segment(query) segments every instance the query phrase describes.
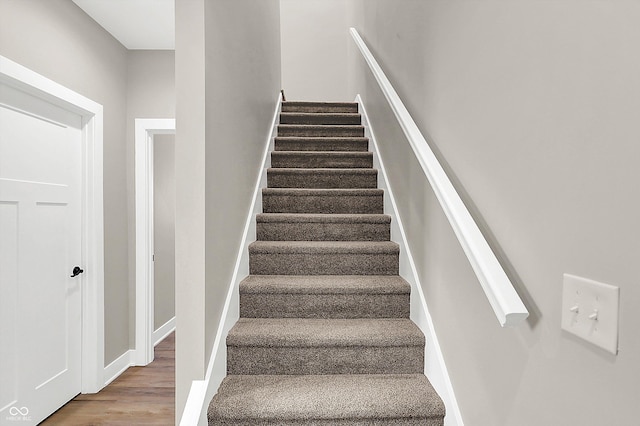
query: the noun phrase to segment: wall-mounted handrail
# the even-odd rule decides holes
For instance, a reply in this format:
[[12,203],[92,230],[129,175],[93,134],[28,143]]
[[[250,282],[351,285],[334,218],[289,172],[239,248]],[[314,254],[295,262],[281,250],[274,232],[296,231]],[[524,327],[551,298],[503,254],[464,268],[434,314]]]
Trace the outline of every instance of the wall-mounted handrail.
[[413,150],[473,269],[493,309],[498,320],[503,327],[517,325],[526,319],[529,313],[479,228],[419,129],[380,66],[355,28],[350,28],[350,33],[363,56],[386,98]]

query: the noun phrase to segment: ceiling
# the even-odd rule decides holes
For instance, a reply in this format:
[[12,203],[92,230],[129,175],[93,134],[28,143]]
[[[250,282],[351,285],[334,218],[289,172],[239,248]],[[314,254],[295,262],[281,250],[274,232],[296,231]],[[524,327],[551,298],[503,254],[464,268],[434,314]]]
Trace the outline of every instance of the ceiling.
[[175,25],[174,0],[71,0],[76,4],[119,41],[128,49],[161,50],[175,50]]

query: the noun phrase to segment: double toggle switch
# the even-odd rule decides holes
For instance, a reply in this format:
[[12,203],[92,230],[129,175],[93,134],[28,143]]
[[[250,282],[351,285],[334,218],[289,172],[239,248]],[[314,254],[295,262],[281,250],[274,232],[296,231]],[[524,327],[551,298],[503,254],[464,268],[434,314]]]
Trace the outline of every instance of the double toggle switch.
[[562,329],[594,344],[616,355],[618,347],[618,322],[619,300],[619,288],[614,286],[571,275],[565,273],[563,282]]
[[[598,317],[598,310],[596,309],[594,309],[592,313],[588,315],[588,318],[591,320],[597,321]],[[580,310],[578,305],[575,305],[570,308],[570,312],[577,314],[581,311]]]

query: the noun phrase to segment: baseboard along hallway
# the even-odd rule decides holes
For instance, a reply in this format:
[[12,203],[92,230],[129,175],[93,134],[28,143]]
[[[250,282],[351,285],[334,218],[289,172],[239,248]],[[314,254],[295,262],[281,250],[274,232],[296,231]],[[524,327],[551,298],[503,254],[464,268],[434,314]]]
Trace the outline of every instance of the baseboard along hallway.
[[59,425],[72,425],[76,426],[95,425],[170,425],[174,424],[175,414],[175,332],[173,332],[155,347],[155,360],[145,367],[131,367],[106,387],[96,394],[80,394],[49,417],[41,424],[46,426]]

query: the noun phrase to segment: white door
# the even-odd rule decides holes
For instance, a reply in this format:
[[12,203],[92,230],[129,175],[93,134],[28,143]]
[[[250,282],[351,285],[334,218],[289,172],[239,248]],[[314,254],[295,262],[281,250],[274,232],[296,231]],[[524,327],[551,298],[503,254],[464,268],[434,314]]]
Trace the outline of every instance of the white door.
[[81,157],[82,153],[81,116],[0,83],[0,424],[35,424],[45,418],[79,393],[81,388],[81,294],[83,274],[71,278],[73,267],[81,266]]

